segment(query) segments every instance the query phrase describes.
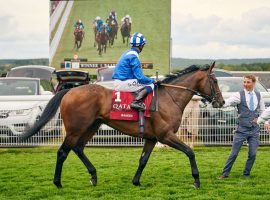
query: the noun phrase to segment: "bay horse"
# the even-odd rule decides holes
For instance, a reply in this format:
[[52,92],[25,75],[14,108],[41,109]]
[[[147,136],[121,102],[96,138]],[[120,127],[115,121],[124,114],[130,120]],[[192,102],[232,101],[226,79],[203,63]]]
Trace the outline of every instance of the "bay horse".
[[110,20],[108,24],[109,28],[110,26],[109,39],[109,45],[112,46],[113,46],[114,42],[114,39],[117,39],[118,26],[116,21],[114,20]]
[[[97,174],[96,169],[84,153],[84,148],[87,142],[92,139],[95,134],[103,123],[127,135],[138,137],[139,128],[138,121],[128,121],[112,120],[108,117],[112,106],[112,90],[108,89],[96,84],[91,84],[69,89],[71,90],[63,90],[56,94],[49,102],[39,120],[26,132],[22,136],[21,140],[25,140],[38,132],[55,114],[59,106],[61,114],[66,131],[66,136],[62,144],[57,153],[57,159],[54,178],[54,183],[57,188],[62,188],[61,177],[63,164],[72,149],[82,162],[83,162],[89,173],[91,182],[95,187],[97,183]],[[145,141],[141,156],[139,161],[139,165],[132,182],[136,186],[140,186],[140,178],[155,145],[158,141],[180,151],[184,152],[189,159],[195,188],[200,188],[200,183],[199,172],[196,162],[195,155],[192,149],[178,138],[175,134],[180,126],[182,115],[186,106],[194,94],[201,96],[211,102],[213,107],[222,107],[224,100],[217,83],[217,80],[212,70],[215,64],[215,63],[201,67],[193,65],[173,75],[169,75],[163,80],[158,88],[159,98],[158,105],[159,109],[155,112],[151,112],[151,117],[145,119],[145,131],[143,137]]]
[[79,26],[77,27],[76,28],[74,32],[74,48],[76,47],[77,50],[79,50],[82,44],[83,38],[84,38],[84,34],[83,30],[80,29]]
[[[123,44],[125,44],[125,42],[126,42],[126,45],[127,47],[129,42],[128,41],[130,37],[131,27],[131,25],[129,21],[129,18],[125,18],[120,30],[121,30],[122,40],[123,38]],[[125,38],[127,40],[125,41]]]
[[103,24],[101,32],[97,32],[96,37],[96,42],[98,46],[97,51],[98,49],[99,55],[102,55],[102,52],[106,53],[107,43],[107,42],[109,39],[108,33],[106,32],[105,27]]

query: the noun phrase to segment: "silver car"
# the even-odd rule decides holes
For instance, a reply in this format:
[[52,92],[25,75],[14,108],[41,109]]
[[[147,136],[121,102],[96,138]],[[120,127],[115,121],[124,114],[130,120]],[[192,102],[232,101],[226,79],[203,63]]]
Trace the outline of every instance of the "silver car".
[[16,77],[12,78],[0,78],[0,139],[8,138],[12,138],[13,136],[17,136],[21,134],[35,122],[40,116],[48,101],[53,97],[53,93],[44,89],[40,83],[40,79],[34,78],[19,78]]

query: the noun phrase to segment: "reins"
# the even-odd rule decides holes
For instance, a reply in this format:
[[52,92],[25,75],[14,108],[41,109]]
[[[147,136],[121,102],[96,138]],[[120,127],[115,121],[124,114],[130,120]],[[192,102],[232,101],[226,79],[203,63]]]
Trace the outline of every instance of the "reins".
[[212,102],[213,99],[208,95],[204,94],[189,88],[184,86],[180,86],[168,84],[161,83],[160,85],[162,86],[175,88],[187,90],[197,95],[198,96],[202,96],[200,97],[204,98],[210,102]]

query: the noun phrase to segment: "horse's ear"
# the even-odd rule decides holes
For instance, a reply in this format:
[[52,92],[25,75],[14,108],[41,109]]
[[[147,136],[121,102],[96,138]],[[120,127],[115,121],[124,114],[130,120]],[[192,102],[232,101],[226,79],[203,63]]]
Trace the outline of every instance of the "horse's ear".
[[210,72],[208,73],[211,73],[213,68],[214,68],[215,64],[215,60],[210,66],[208,71]]

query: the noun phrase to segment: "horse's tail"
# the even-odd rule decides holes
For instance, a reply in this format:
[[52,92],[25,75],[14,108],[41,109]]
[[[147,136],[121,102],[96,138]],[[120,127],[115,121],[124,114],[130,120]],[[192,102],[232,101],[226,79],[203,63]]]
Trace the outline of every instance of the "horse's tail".
[[37,122],[35,122],[33,126],[24,133],[22,135],[20,139],[22,141],[23,141],[29,138],[38,132],[51,118],[55,115],[63,97],[69,90],[70,89],[66,89],[59,92],[49,101],[44,110],[40,118]]

